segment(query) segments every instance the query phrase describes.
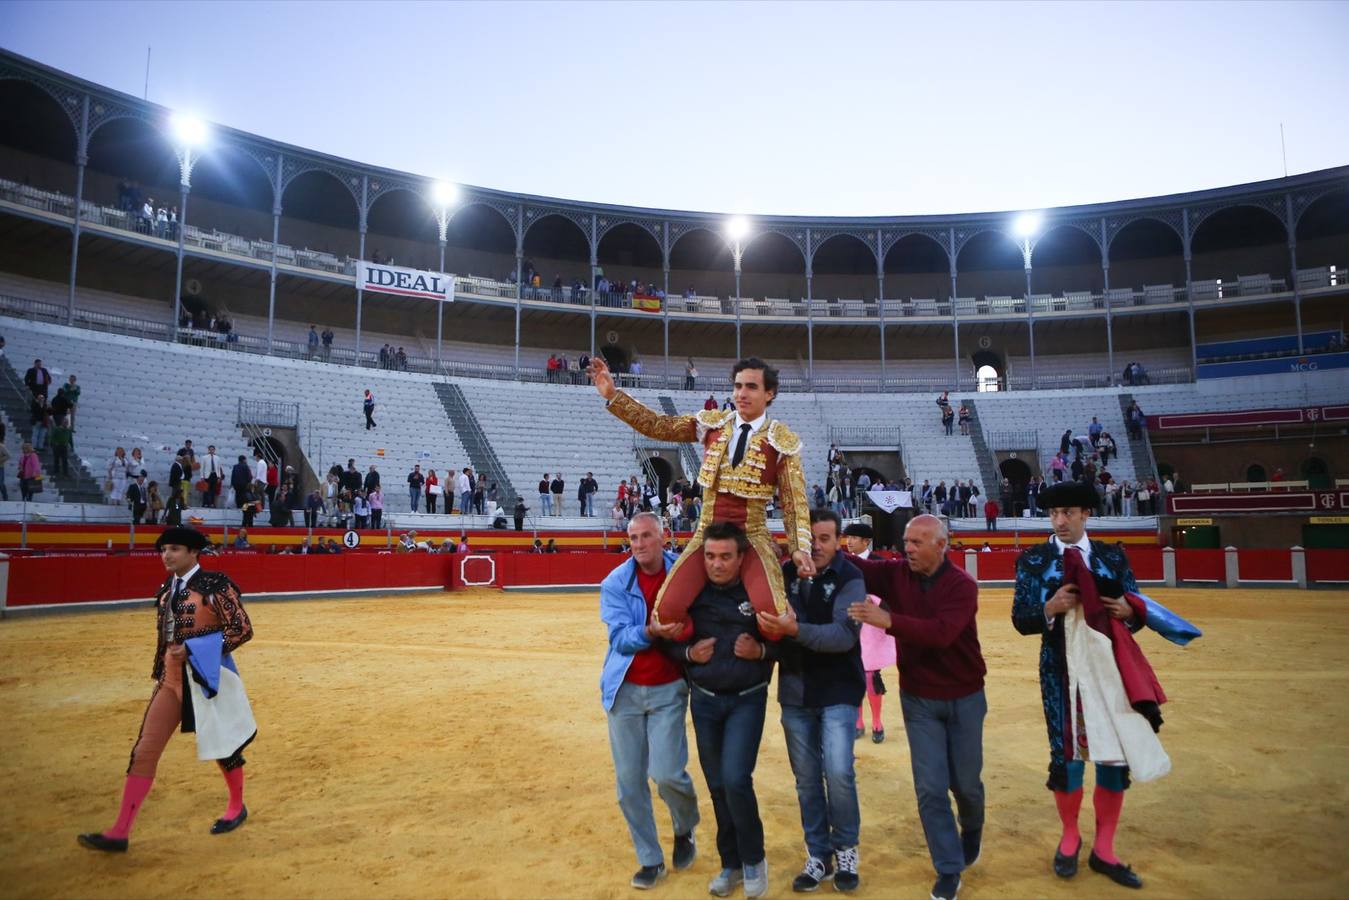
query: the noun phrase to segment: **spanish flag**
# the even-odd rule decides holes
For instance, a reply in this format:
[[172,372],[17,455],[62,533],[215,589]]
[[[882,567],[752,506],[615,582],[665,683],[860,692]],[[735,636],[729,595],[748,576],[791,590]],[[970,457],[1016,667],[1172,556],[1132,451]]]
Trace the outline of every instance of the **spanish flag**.
[[662,309],[662,302],[660,298],[654,296],[642,294],[634,294],[632,297],[632,308],[647,311],[659,313]]

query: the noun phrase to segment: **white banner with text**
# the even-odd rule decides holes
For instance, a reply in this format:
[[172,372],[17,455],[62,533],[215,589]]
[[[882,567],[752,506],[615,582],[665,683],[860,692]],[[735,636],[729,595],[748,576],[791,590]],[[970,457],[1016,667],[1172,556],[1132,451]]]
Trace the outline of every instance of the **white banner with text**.
[[449,274],[394,266],[367,261],[359,261],[357,268],[356,285],[359,290],[385,293],[412,298],[451,302],[454,298],[454,276]]

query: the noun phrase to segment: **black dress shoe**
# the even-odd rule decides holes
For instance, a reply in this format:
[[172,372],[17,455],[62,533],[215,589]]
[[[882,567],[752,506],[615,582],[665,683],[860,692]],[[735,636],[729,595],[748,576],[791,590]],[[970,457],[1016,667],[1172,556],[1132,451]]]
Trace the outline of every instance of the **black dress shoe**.
[[696,856],[696,843],[693,832],[691,829],[686,835],[675,835],[672,857],[675,870],[683,870],[692,865]]
[[1078,870],[1079,858],[1082,842],[1079,838],[1079,845],[1072,855],[1062,853],[1056,846],[1053,868],[1056,875],[1065,879],[1074,877]]
[[109,838],[100,833],[88,833],[78,835],[77,841],[83,846],[92,849],[108,852],[114,852],[125,853],[128,848],[128,839],[121,839]]
[[227,833],[234,830],[244,823],[248,815],[247,807],[243,806],[240,812],[236,817],[229,819],[221,818],[216,820],[211,827],[210,834],[220,834]]
[[1093,871],[1107,876],[1116,883],[1126,887],[1138,889],[1144,886],[1141,878],[1127,865],[1121,862],[1112,864],[1101,860],[1093,851],[1089,856],[1089,866]]

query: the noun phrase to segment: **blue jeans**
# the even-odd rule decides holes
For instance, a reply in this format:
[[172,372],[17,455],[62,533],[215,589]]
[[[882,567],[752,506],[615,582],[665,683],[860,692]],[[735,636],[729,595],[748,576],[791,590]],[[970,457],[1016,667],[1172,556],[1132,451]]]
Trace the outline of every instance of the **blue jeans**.
[[790,705],[782,705],[781,716],[790,763],[794,775],[806,846],[811,856],[826,861],[835,851],[855,847],[859,842],[860,816],[854,767],[854,727],[857,709],[847,704],[813,708]]
[[460,492],[459,501],[460,511],[462,515],[467,515],[471,513],[472,509],[472,491]]
[[416,512],[418,508],[418,502],[421,491],[416,488],[409,488],[410,502],[410,512]]
[[551,493],[541,493],[539,496],[541,509],[540,514],[543,515],[551,515]]
[[753,784],[753,773],[761,740],[766,711],[767,685],[743,695],[711,695],[694,686],[691,692],[691,708],[700,763],[712,801],[717,825],[717,846],[722,868],[735,869],[760,864],[765,858],[763,828]]
[[582,504],[582,515],[586,517],[594,517],[593,506],[593,493],[589,493],[584,496]]
[[901,704],[910,751],[913,776],[920,817],[934,868],[939,875],[958,874],[964,867],[963,848],[951,811],[948,792],[955,796],[961,833],[981,830],[984,822],[984,791],[981,779],[983,722],[988,709],[983,689],[956,700],[929,700],[901,691]]
[[658,792],[669,809],[675,835],[688,834],[699,823],[699,816],[693,782],[687,771],[688,753],[685,719],[689,689],[682,679],[658,686],[620,685],[612,707],[607,714],[610,745],[615,768],[618,803],[625,819],[641,866],[656,866],[664,861],[657,834],[648,779],[656,783]]

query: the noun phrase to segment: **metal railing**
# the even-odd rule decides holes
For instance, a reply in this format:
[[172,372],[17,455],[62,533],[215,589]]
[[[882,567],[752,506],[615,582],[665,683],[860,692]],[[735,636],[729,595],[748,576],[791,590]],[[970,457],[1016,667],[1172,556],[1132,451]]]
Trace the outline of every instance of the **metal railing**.
[[238,408],[236,426],[252,425],[270,427],[284,427],[298,429],[300,412],[298,403],[281,401],[260,400],[240,397],[238,401]]
[[1027,429],[1025,430],[994,430],[986,433],[986,441],[989,451],[1006,451],[1039,450],[1038,430]]
[[830,443],[845,447],[880,447],[898,449],[901,445],[901,429],[897,426],[831,426],[829,430]]

